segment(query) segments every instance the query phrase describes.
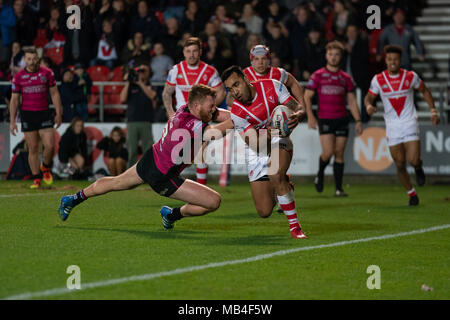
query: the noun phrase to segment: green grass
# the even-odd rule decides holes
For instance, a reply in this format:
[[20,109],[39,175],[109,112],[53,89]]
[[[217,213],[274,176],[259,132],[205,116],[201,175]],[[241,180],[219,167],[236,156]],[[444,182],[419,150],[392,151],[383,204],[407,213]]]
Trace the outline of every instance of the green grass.
[[[60,222],[56,212],[60,197],[65,193],[73,193],[88,183],[72,182],[73,188],[65,191],[60,189],[68,182],[57,182],[52,190],[29,190],[28,183],[1,181],[0,189],[0,298],[25,293],[65,287],[67,279],[66,268],[70,265],[78,265],[81,269],[81,284],[145,274],[149,274],[217,262],[240,259],[282,250],[385,235],[442,225],[450,223],[450,203],[444,199],[450,196],[450,187],[428,185],[417,190],[422,204],[417,208],[408,207],[406,194],[399,185],[351,185],[346,188],[350,198],[332,198],[332,186],[328,183],[323,194],[317,194],[311,184],[296,184],[295,195],[302,225],[310,239],[304,240],[290,239],[286,218],[276,213],[267,219],[260,219],[255,212],[248,183],[236,183],[227,188],[212,186],[222,194],[223,200],[219,210],[206,216],[181,220],[176,223],[175,229],[168,231],[162,229],[159,208],[164,204],[176,206],[179,202],[158,196],[146,187],[90,199],[76,208],[66,222]],[[253,262],[231,265],[141,281],[137,281],[44,297],[44,299],[450,299],[450,229],[444,229],[410,236],[297,252]],[[365,284],[369,275],[365,272],[369,265],[378,265],[381,270],[381,290],[368,290]],[[422,283],[432,287],[434,291],[421,291]]]

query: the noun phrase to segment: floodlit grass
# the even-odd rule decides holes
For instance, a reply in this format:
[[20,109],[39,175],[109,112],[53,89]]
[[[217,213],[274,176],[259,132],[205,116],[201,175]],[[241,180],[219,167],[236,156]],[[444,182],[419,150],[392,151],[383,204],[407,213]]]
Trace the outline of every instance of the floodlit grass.
[[[309,239],[305,240],[291,240],[285,216],[274,212],[270,218],[261,220],[255,212],[248,183],[235,183],[226,188],[211,185],[224,197],[219,210],[206,216],[181,220],[169,231],[162,228],[159,210],[162,205],[177,206],[179,202],[161,197],[143,186],[133,190],[115,193],[91,199],[76,207],[66,222],[61,222],[56,214],[61,195],[77,192],[87,182],[56,182],[52,189],[30,190],[27,183],[0,181],[0,298],[64,287],[69,276],[66,272],[68,265],[78,265],[81,269],[81,285],[89,283],[140,275],[151,274],[213,263],[247,258],[283,250],[386,235],[450,224],[450,204],[445,198],[450,197],[450,187],[429,185],[418,189],[421,204],[417,207],[408,207],[406,194],[399,185],[363,184],[347,186],[348,198],[332,198],[332,186],[327,185],[323,194],[316,194],[313,185],[296,183],[295,195],[301,223]],[[450,299],[450,228],[420,234],[326,248],[320,248],[280,255],[261,260],[169,275],[142,281],[134,281],[42,297],[44,299]],[[366,271],[369,265],[378,265],[381,271],[381,290],[369,290],[365,284],[369,275]],[[421,291],[422,284],[433,287],[433,291]],[[63,190],[68,183],[73,186]]]

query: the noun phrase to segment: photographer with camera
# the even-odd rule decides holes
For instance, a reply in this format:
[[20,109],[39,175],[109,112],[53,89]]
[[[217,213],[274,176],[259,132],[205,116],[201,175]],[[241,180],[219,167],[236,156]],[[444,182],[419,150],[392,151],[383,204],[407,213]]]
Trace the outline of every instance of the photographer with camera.
[[150,66],[143,64],[137,67],[131,68],[124,76],[125,85],[120,94],[121,102],[128,105],[126,112],[127,124],[127,130],[126,145],[129,153],[128,166],[129,168],[137,162],[138,154],[138,148],[139,140],[141,141],[142,151],[144,153],[153,145],[152,126],[153,114],[156,107],[152,100],[157,96],[156,91],[152,89],[149,82],[150,76]]

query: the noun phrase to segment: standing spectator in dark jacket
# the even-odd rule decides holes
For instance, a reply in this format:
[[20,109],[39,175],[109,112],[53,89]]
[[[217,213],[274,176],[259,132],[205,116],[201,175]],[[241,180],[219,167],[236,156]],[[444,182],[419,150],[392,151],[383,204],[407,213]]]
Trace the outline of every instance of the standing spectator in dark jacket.
[[361,97],[361,101],[359,101],[361,108],[362,121],[366,123],[369,119],[364,104],[364,93],[368,90],[370,85],[369,64],[368,55],[369,57],[369,49],[368,40],[364,33],[361,33],[356,25],[350,25],[347,27],[346,34],[347,40],[345,44],[344,43],[345,49],[343,60],[342,58],[344,64],[343,69],[354,79],[356,86],[360,88],[362,92]]
[[78,62],[75,66],[74,82],[76,86],[75,88],[73,100],[74,104],[74,115],[80,118],[85,122],[89,121],[88,120],[88,108],[87,106],[89,94],[91,93],[92,81],[89,75],[85,70],[84,65]]
[[289,23],[287,27],[290,32],[291,54],[294,59],[294,63],[298,64],[299,59],[303,57],[305,50],[305,41],[312,26],[312,23],[309,17],[309,12],[307,7],[301,5],[296,8],[296,15],[294,20]]
[[84,65],[87,66],[94,56],[96,52],[96,47],[93,45],[96,40],[96,36],[94,24],[94,15],[88,0],[82,0],[80,4],[79,4],[81,12],[81,29],[67,30],[66,40],[64,48],[64,61],[67,65],[71,65],[80,62]]
[[144,42],[148,42],[152,45],[155,41],[155,39],[159,32],[160,25],[155,15],[149,11],[147,2],[144,0],[140,0],[137,6],[138,10],[138,14],[132,17],[131,22],[130,33],[130,37],[138,31],[143,33],[144,37]]
[[62,136],[59,145],[59,149],[58,154],[59,160],[63,165],[72,169],[71,174],[79,173],[84,170],[87,159],[87,137],[84,131],[84,123],[79,117],[74,117],[71,122],[71,124]]
[[3,0],[0,0],[0,59],[0,63],[6,62],[9,60],[11,53],[11,45],[14,40],[14,28],[16,24],[16,17],[13,8],[9,5]]
[[265,39],[267,39],[266,44],[270,49],[271,53],[275,53],[280,60],[285,69],[290,69],[290,66],[286,65],[290,62],[290,46],[289,39],[284,36],[282,32],[282,28],[280,24],[274,22],[269,30],[269,36]]
[[380,53],[377,57],[379,61],[381,58],[381,54],[383,52],[384,46],[392,44],[401,46],[403,50],[401,63],[401,67],[408,70],[411,70],[411,58],[410,45],[414,45],[419,56],[419,61],[425,61],[425,54],[423,45],[414,29],[409,24],[405,24],[405,15],[402,9],[397,9],[394,14],[393,18],[394,20],[394,24],[388,25],[383,31],[379,40],[378,52]]
[[62,119],[63,122],[71,122],[73,118],[74,91],[76,90],[76,84],[74,81],[74,77],[72,72],[69,68],[62,71],[62,82],[58,89],[60,93],[62,106],[63,110]]
[[113,25],[113,32],[116,38],[117,47],[120,52],[126,43],[128,38],[129,32],[129,26],[130,22],[129,15],[125,11],[125,7],[124,0],[103,0],[102,5],[95,19],[96,25],[97,33],[101,32],[102,24],[105,19],[107,19],[111,21]]
[[312,73],[326,65],[325,54],[326,53],[325,48],[326,43],[323,37],[321,37],[321,30],[318,26],[313,26],[308,34],[308,37],[305,41],[305,50],[304,55],[300,58],[299,63],[299,70],[297,78],[306,81],[308,81]]
[[268,6],[268,13],[263,17],[264,25],[263,35],[266,39],[269,35],[269,31],[272,26],[277,22],[283,29],[283,35],[287,37],[289,33],[285,27],[284,27],[287,22],[289,18],[289,13],[286,8],[282,6],[275,0],[270,0]]
[[109,137],[104,137],[95,147],[101,150],[104,150],[106,156],[108,157],[107,166],[110,173],[113,176],[119,175],[124,172],[127,166],[128,156],[128,150],[124,147],[125,141],[125,136],[123,131],[120,127],[116,126],[112,130]]
[[166,50],[166,54],[170,56],[174,60],[176,60],[177,43],[181,38],[181,33],[179,27],[178,21],[175,17],[169,16],[165,18],[165,24],[161,33],[156,42],[161,42]]
[[205,21],[204,17],[199,10],[197,1],[192,0],[189,1],[181,23],[181,29],[184,32],[190,32],[194,36],[198,36],[201,31],[203,30]]
[[16,16],[15,41],[18,41],[22,46],[27,45],[31,45],[36,34],[37,22],[34,16],[29,8],[25,6],[25,0],[15,0],[13,6],[14,12]]

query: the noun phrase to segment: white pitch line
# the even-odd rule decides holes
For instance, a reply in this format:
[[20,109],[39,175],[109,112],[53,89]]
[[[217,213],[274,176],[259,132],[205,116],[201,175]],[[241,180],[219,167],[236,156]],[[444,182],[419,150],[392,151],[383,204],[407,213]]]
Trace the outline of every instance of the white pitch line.
[[21,300],[40,297],[53,296],[94,288],[103,287],[124,283],[135,281],[143,281],[168,276],[176,275],[185,273],[213,268],[258,261],[297,252],[311,250],[342,246],[351,244],[374,241],[375,240],[382,240],[418,234],[446,229],[450,228],[450,224],[447,224],[428,228],[410,231],[367,238],[351,240],[319,245],[296,248],[278,251],[242,259],[219,262],[215,262],[204,265],[194,266],[167,271],[133,276],[108,280],[82,284],[80,290],[72,290],[65,288],[56,288],[43,291],[33,292],[28,292],[3,298],[5,300]]
[[10,194],[0,195],[0,198],[10,198],[24,196],[40,196],[47,195],[60,194],[67,193],[66,191],[52,192],[50,191],[46,193],[30,193],[14,194]]

